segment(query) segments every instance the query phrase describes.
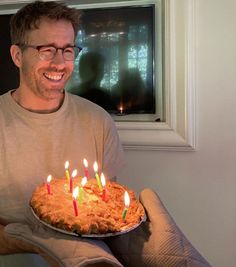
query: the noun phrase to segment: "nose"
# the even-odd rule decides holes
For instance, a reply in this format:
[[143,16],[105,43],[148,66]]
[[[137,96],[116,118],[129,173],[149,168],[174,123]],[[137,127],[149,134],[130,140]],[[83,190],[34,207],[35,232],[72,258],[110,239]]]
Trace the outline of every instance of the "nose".
[[56,52],[55,56],[54,57],[51,61],[52,64],[59,65],[65,65],[65,61],[63,55],[63,51],[62,49],[58,49]]

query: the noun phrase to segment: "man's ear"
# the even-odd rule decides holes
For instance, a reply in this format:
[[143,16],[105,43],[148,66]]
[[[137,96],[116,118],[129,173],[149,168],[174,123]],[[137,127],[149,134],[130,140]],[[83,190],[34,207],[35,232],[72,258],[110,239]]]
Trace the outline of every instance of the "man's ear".
[[11,45],[10,50],[11,56],[14,63],[18,68],[21,67],[22,61],[22,52],[19,46],[15,45]]

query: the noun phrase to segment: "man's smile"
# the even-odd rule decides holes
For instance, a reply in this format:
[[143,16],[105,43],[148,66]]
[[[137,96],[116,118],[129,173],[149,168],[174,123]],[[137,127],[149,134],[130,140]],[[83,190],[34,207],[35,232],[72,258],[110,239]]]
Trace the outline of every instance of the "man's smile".
[[55,74],[55,75],[48,73],[44,73],[44,76],[48,79],[52,81],[58,81],[62,80],[62,79],[64,75],[63,73],[61,74]]

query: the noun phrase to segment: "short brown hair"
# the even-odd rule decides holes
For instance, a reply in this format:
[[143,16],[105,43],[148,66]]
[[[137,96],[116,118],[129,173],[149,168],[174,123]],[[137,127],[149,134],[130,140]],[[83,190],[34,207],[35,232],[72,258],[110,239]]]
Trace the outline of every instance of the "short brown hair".
[[36,1],[26,5],[15,13],[11,18],[10,23],[10,28],[11,40],[12,44],[25,43],[27,37],[27,33],[32,30],[37,29],[40,22],[41,18],[48,18],[54,20],[58,20],[63,19],[68,21],[72,24],[74,31],[76,37],[79,26],[80,21],[81,13],[78,9],[67,7],[64,3],[60,2],[49,1],[45,2],[41,1]]

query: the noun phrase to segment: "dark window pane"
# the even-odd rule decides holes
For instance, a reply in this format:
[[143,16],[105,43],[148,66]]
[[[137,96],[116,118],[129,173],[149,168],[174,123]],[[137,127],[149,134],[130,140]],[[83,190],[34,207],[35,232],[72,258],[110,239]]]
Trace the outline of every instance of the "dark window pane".
[[84,97],[102,106],[111,113],[116,113],[121,105],[125,113],[155,113],[155,97],[153,61],[154,57],[154,5],[147,6],[120,7],[112,8],[88,9],[83,11],[84,13],[82,20],[83,25],[77,36],[77,43],[84,48],[81,54],[75,63],[75,68],[73,76],[66,90]]
[[18,87],[19,83],[18,70],[11,59],[10,52],[10,47],[11,43],[10,38],[10,28],[9,23],[11,15],[1,15],[0,18],[0,71],[0,94],[2,94],[10,90]]

